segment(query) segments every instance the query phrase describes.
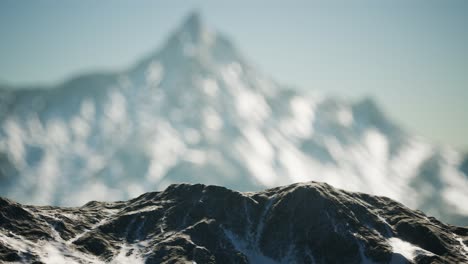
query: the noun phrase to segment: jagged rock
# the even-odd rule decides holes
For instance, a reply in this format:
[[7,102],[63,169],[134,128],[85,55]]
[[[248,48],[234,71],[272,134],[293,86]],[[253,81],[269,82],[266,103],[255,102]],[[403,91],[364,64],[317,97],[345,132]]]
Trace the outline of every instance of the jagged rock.
[[81,207],[69,208],[21,205],[5,199],[0,199],[0,260],[4,262],[47,263],[53,260],[66,263],[280,263],[468,263],[468,228],[447,225],[418,211],[414,211],[388,198],[344,191],[323,183],[299,183],[258,192],[243,193],[216,186],[182,184],[170,185],[165,191],[148,193],[124,202],[90,202]]

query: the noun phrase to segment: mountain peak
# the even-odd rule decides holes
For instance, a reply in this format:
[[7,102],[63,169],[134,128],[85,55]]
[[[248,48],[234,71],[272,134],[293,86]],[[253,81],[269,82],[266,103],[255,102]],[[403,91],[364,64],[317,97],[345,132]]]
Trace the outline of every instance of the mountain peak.
[[205,26],[203,20],[199,11],[195,10],[188,14],[188,15],[182,24],[180,28],[179,33],[190,39],[193,43],[197,43],[201,41],[203,37],[205,30]]
[[202,17],[201,13],[197,10],[194,10],[188,14],[183,24],[183,25],[187,26],[192,25],[197,26],[201,26],[203,21],[202,22]]

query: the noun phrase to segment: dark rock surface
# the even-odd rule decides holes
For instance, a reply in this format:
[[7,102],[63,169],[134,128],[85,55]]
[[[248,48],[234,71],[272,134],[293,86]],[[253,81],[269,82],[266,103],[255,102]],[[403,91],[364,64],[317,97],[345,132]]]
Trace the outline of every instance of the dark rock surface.
[[216,186],[180,184],[169,186],[165,191],[148,193],[126,202],[90,202],[81,207],[74,208],[27,206],[0,198],[0,262],[43,263],[272,263],[468,263],[468,228],[447,225],[418,211],[414,211],[388,198],[343,191],[322,183],[311,182],[290,185],[253,193],[242,193]]

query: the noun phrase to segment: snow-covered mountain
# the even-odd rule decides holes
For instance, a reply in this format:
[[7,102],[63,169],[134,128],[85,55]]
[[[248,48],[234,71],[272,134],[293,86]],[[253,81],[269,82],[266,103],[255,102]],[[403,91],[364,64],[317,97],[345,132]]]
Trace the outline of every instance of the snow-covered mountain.
[[240,193],[222,187],[184,184],[172,185],[162,192],[147,193],[126,202],[90,202],[81,207],[71,208],[26,206],[0,198],[0,261],[27,263],[193,263],[387,263],[466,263],[468,259],[468,229],[444,224],[419,212],[411,210],[387,198],[343,191],[326,184],[310,182],[280,187],[256,193]]
[[197,14],[191,14],[160,49],[127,70],[115,73],[97,73],[80,76],[55,87],[46,88],[0,89],[0,195],[28,204],[80,205],[91,199],[102,200],[126,199],[147,191],[163,189],[173,183],[181,182],[215,184],[243,191],[252,191],[270,187],[309,180],[322,181],[341,188],[386,196],[449,222],[468,225],[468,179],[461,155],[451,149],[435,146],[402,130],[384,115],[372,99],[355,102],[308,93],[280,85],[251,65],[225,36],[208,29]]

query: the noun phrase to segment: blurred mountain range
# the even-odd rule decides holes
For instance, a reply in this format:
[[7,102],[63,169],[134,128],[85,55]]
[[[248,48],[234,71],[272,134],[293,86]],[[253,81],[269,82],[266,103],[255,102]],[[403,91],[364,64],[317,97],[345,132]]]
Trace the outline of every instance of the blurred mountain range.
[[173,183],[185,182],[221,185],[241,191],[255,191],[269,187],[310,180],[323,181],[340,188],[386,196],[453,224],[468,225],[468,159],[454,150],[435,146],[403,130],[385,116],[373,100],[368,98],[358,102],[352,102],[339,98],[327,97],[281,85],[256,69],[225,36],[208,29],[197,13],[190,15],[159,50],[122,72],[81,75],[55,87],[0,88],[0,195],[30,204],[79,205],[92,199],[105,200],[127,199],[147,191],[160,190]]

